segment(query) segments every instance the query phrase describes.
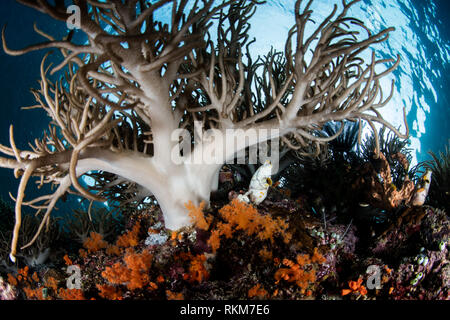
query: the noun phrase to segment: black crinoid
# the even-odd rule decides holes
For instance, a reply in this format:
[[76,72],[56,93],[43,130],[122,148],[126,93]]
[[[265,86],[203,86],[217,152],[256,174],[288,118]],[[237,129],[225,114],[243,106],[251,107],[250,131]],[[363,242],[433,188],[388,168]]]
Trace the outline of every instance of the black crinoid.
[[292,191],[293,197],[306,197],[308,203],[312,211],[318,214],[331,214],[335,212],[340,212],[341,214],[346,211],[350,203],[354,201],[350,186],[356,172],[355,169],[363,162],[359,154],[358,142],[359,122],[344,121],[346,122],[329,122],[322,127],[316,134],[322,139],[335,138],[321,145],[317,151],[313,144],[296,151],[295,154],[296,160],[286,170],[284,176],[285,186]]
[[433,159],[429,161],[423,163],[424,167],[432,171],[431,182],[429,191],[428,196],[427,203],[435,207],[442,208],[449,214],[450,210],[450,194],[449,196],[450,188],[450,145],[445,147],[445,152],[439,152],[439,157],[434,153],[430,151],[429,153]]
[[292,191],[293,195],[297,196],[300,193],[308,192],[315,189],[322,189],[322,184],[326,177],[326,173],[330,160],[329,152],[326,146],[321,148],[316,155],[312,146],[307,146],[298,150],[290,152],[294,159],[282,174],[284,186]]
[[341,133],[338,137],[333,140],[329,142],[328,147],[330,151],[331,156],[336,160],[343,160],[349,162],[353,162],[357,160],[359,152],[358,143],[358,135],[360,128],[360,123],[357,121],[353,122],[349,121],[346,121],[341,124],[334,122],[329,122],[325,124],[323,128],[323,132],[326,136],[331,137],[335,136],[341,130],[341,126],[344,126]]

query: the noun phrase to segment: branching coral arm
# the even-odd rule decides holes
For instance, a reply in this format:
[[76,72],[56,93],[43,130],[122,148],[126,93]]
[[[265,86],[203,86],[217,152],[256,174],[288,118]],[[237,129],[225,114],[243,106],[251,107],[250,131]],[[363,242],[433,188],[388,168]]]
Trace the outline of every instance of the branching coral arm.
[[15,225],[13,231],[13,235],[11,247],[10,259],[14,262],[16,261],[16,250],[19,237],[19,232],[21,224],[22,218],[21,209],[27,183],[32,174],[36,167],[36,164],[32,162],[32,163],[28,164],[24,172],[18,187],[18,195],[15,206]]

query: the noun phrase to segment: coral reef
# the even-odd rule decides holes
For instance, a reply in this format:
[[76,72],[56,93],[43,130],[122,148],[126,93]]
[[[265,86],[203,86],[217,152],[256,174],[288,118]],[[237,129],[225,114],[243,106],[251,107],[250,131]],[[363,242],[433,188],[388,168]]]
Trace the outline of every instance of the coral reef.
[[[4,224],[0,225],[3,248],[0,267],[0,295],[2,299],[57,300],[198,300],[202,299],[359,300],[449,300],[449,259],[450,221],[443,205],[439,208],[428,205],[441,201],[440,193],[428,193],[425,204],[413,203],[414,196],[423,184],[421,164],[416,168],[409,168],[409,151],[404,144],[387,139],[389,147],[382,141],[379,157],[373,152],[365,152],[373,143],[369,139],[362,148],[357,143],[356,124],[347,123],[346,136],[321,151],[319,158],[309,158],[297,153],[291,154],[289,162],[278,175],[279,179],[267,188],[265,200],[256,205],[239,199],[251,186],[235,173],[244,167],[222,166],[218,190],[211,198],[210,204],[187,201],[184,207],[192,225],[176,231],[166,230],[161,209],[153,203],[120,205],[109,210],[89,206],[87,211],[79,209],[62,216],[28,248],[23,251],[14,265],[8,260],[8,249],[13,211],[6,203],[1,203]],[[39,220],[25,213],[20,243],[27,243],[39,224]]]
[[[267,199],[257,207],[235,199],[224,205],[212,203],[211,208],[187,202],[186,207],[195,225],[175,232],[165,229],[159,220],[163,217],[158,209],[135,210],[124,230],[115,234],[114,240],[106,241],[101,234],[91,231],[79,249],[60,253],[58,260],[39,268],[32,265],[4,274],[3,291],[8,298],[53,300],[107,299],[112,300],[145,299],[330,299],[449,299],[448,288],[450,221],[445,211],[428,206],[404,206],[402,210],[394,210],[391,217],[379,226],[375,233],[367,236],[363,227],[356,222],[342,223],[342,217],[326,218],[304,207],[301,201],[291,197],[278,185],[269,188]],[[69,289],[66,285],[68,267],[76,265],[80,270],[81,287]],[[153,235],[158,235],[159,241],[151,241]],[[63,232],[61,236],[70,238],[70,233]]]
[[[384,120],[379,110],[393,97],[382,93],[380,80],[398,66],[399,60],[378,59],[374,51],[369,62],[359,56],[373,45],[387,40],[392,28],[373,33],[359,20],[346,15],[358,1],[342,1],[342,12],[336,7],[305,40],[305,26],[313,21],[310,2],[295,1],[295,25],[289,32],[284,53],[273,51],[252,61],[248,34],[249,20],[262,2],[250,0],[225,1],[216,6],[213,0],[196,1],[192,10],[186,10],[188,1],[73,1],[81,6],[81,29],[89,38],[85,46],[73,44],[71,34],[61,42],[36,28],[49,42],[19,50],[8,49],[3,31],[3,47],[8,54],[21,54],[38,49],[57,47],[65,58],[53,71],[66,71],[58,81],[51,81],[45,55],[41,65],[40,90],[33,90],[37,105],[53,118],[48,131],[27,151],[17,149],[11,125],[9,147],[1,145],[0,166],[12,169],[20,181],[14,209],[0,201],[0,299],[57,300],[159,300],[203,299],[356,300],[449,300],[449,281],[448,152],[410,169],[411,156],[406,135]],[[224,149],[227,139],[218,144],[211,132],[201,137],[169,139],[179,128],[190,134],[198,131],[229,132],[252,133],[254,129],[275,129],[276,134],[247,141],[245,134],[230,135],[239,144],[213,164],[191,162],[185,158],[176,164],[171,157],[179,144],[196,147],[189,155]],[[242,151],[248,161],[252,145],[274,139],[281,150],[278,172],[271,172],[271,164],[224,164]],[[67,18],[66,1],[19,1],[61,20]],[[57,201],[70,194],[89,200],[87,211],[81,207],[52,218]],[[39,188],[47,184],[55,187],[50,194],[25,201],[25,189],[34,176]],[[156,20],[155,12],[167,4],[172,4],[170,26]],[[210,37],[210,22],[218,23],[217,46]],[[362,142],[363,123],[367,123],[374,133]],[[84,175],[96,181],[90,186],[83,186],[78,178]],[[25,211],[25,206],[37,210],[36,216]],[[387,62],[393,64],[382,72],[378,69]],[[384,126],[378,133],[375,124]]]
[[[16,195],[15,218],[10,256],[13,262],[17,256],[22,207],[31,207],[43,213],[37,233],[42,232],[59,200],[73,194],[98,202],[120,202],[124,205],[140,205],[150,198],[158,201],[167,229],[176,230],[192,224],[183,204],[189,202],[209,204],[211,192],[217,190],[219,173],[225,163],[252,148],[268,142],[278,143],[303,155],[318,154],[344,131],[346,121],[357,122],[359,139],[365,122],[378,136],[376,124],[388,129],[396,136],[407,139],[409,130],[404,107],[404,133],[383,118],[379,110],[391,100],[394,91],[393,84],[388,95],[379,83],[399,66],[401,57],[384,53],[382,58],[371,49],[378,44],[387,41],[394,27],[372,32],[371,26],[348,14],[358,1],[342,2],[341,6],[332,6],[328,15],[315,25],[316,16],[311,9],[312,1],[297,0],[293,6],[293,25],[287,35],[283,52],[272,50],[264,56],[252,57],[252,41],[248,33],[252,17],[263,1],[250,0],[220,1],[209,0],[189,2],[184,0],[130,1],[43,1],[17,0],[59,21],[67,22],[70,3],[78,8],[79,22],[76,29],[86,40],[81,46],[71,32],[60,40],[35,26],[36,32],[49,41],[15,50],[9,47],[6,32],[2,31],[2,46],[7,55],[20,55],[42,49],[55,48],[62,56],[63,60],[53,66],[48,64],[50,52],[46,53],[41,62],[39,88],[32,90],[36,102],[30,109],[42,109],[50,118],[48,130],[35,139],[29,150],[19,150],[14,138],[14,126],[9,126],[10,146],[0,145],[0,167],[11,169],[20,180]],[[35,177],[39,188],[50,192],[30,200],[25,199],[25,191]],[[266,186],[264,182],[255,195],[249,190],[254,203],[266,197]],[[330,123],[340,125],[335,134],[323,136],[323,127]],[[93,185],[86,186],[79,180],[82,176],[94,179]],[[378,137],[374,149],[377,155],[381,149]],[[171,8],[166,22],[162,17],[167,8]]]

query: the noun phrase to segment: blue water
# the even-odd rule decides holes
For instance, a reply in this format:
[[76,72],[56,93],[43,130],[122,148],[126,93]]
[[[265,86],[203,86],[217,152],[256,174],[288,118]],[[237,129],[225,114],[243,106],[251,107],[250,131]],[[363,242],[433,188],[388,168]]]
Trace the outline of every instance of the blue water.
[[[414,162],[430,159],[427,152],[441,150],[449,144],[450,132],[450,33],[450,1],[439,0],[363,0],[351,9],[350,14],[366,23],[373,33],[392,26],[396,28],[387,42],[375,47],[380,57],[396,57],[397,53],[401,55],[401,64],[390,79],[394,78],[396,82],[396,89],[392,101],[384,108],[380,110],[385,118],[397,127],[402,126],[404,132],[402,108],[406,107],[411,139],[411,146],[414,150]],[[257,52],[266,52],[272,45],[281,51],[284,47],[285,35],[293,23],[293,10],[295,1],[276,0],[261,8],[254,17],[255,22],[251,32],[260,41],[255,45]],[[331,12],[333,2],[340,5],[341,1],[320,0],[315,2],[312,7],[314,11],[313,19],[319,22]],[[386,84],[385,94],[389,93],[390,80]]]
[[[449,19],[450,3],[444,0],[364,0],[352,9],[351,14],[373,26],[373,32],[393,25],[396,29],[387,42],[378,48],[383,55],[394,56],[398,53],[402,55],[402,63],[393,75],[396,80],[396,90],[394,98],[382,113],[386,119],[398,126],[402,125],[402,107],[406,107],[415,162],[430,159],[426,152],[430,150],[436,152],[443,149],[449,142],[450,134],[450,75],[450,23]],[[17,57],[7,56],[1,49],[0,56],[0,85],[2,115],[0,119],[0,144],[9,145],[9,125],[14,124],[15,139],[19,148],[26,148],[28,142],[41,135],[42,129],[46,127],[49,119],[41,110],[23,111],[19,107],[32,105],[35,103],[29,89],[36,86],[39,75],[39,67],[43,52],[37,52]],[[9,47],[18,48],[42,41],[41,37],[33,32],[33,22],[46,31],[58,38],[66,34],[64,24],[55,22],[50,18],[31,9],[18,4],[11,0],[1,0],[0,5],[0,25],[8,24],[6,35]],[[254,54],[265,54],[272,46],[282,50],[288,28],[294,23],[292,14],[294,1],[271,0],[260,8],[252,21],[251,35],[256,37],[257,41],[253,46]],[[8,192],[16,193],[18,183],[9,169],[0,169],[0,196],[5,199],[9,199]],[[330,13],[331,3],[339,3],[342,1],[317,0],[313,7],[316,11],[317,17],[322,17]],[[32,196],[34,192],[30,190],[27,195]]]

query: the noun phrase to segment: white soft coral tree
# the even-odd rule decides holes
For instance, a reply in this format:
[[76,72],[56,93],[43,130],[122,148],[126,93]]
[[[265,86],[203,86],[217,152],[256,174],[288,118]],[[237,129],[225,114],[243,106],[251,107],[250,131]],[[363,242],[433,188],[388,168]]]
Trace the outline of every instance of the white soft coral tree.
[[[298,148],[312,144],[318,151],[321,144],[337,137],[324,137],[317,133],[328,121],[365,121],[375,130],[375,122],[387,127],[400,136],[406,137],[382,118],[378,110],[388,102],[392,94],[383,97],[379,80],[397,67],[399,60],[377,60],[374,53],[367,63],[363,58],[370,45],[386,41],[392,28],[373,34],[359,20],[347,16],[348,9],[358,1],[342,1],[341,12],[336,4],[329,15],[319,24],[311,24],[311,2],[297,0],[295,4],[295,22],[288,35],[284,52],[273,52],[253,62],[249,51],[248,22],[260,2],[248,0],[224,1],[218,4],[212,0],[126,0],[72,0],[81,12],[80,28],[88,38],[85,44],[73,43],[71,37],[58,41],[36,28],[49,41],[19,50],[8,49],[3,29],[3,47],[7,53],[16,55],[47,48],[59,48],[63,56],[62,62],[51,70],[42,59],[40,89],[33,91],[39,107],[44,109],[52,120],[42,140],[36,139],[30,151],[20,150],[15,146],[12,127],[10,131],[10,147],[1,146],[1,151],[10,157],[0,158],[0,166],[13,169],[16,177],[21,177],[16,200],[16,220],[11,255],[14,260],[21,221],[21,206],[27,205],[39,210],[43,217],[39,232],[45,227],[58,199],[68,193],[75,193],[91,200],[103,200],[104,195],[120,192],[142,197],[152,194],[160,205],[168,229],[178,229],[191,223],[184,204],[191,200],[195,203],[209,200],[210,193],[218,184],[217,176],[222,164],[234,157],[237,151],[267,139],[280,138],[289,147]],[[192,132],[212,129],[235,138],[218,140],[203,134],[195,141],[185,137],[182,142],[193,147],[190,155],[224,150],[213,164],[192,162],[186,156],[180,161],[173,161],[173,153],[180,141],[174,133],[180,127]],[[69,19],[66,0],[17,0],[63,22]],[[56,186],[53,193],[28,201],[23,200],[25,189],[31,177],[37,177],[40,185],[49,183]],[[97,188],[85,189],[77,179],[93,172],[97,173]],[[157,22],[155,12],[171,7],[169,23]],[[48,77],[48,72],[65,71],[65,76],[54,83]],[[258,129],[277,129],[275,134],[264,136],[255,135]],[[212,41],[209,28],[217,28],[217,40]],[[375,70],[386,63],[392,63],[381,72]],[[307,32],[306,25],[312,26],[311,32]],[[226,129],[241,129],[238,133]]]

